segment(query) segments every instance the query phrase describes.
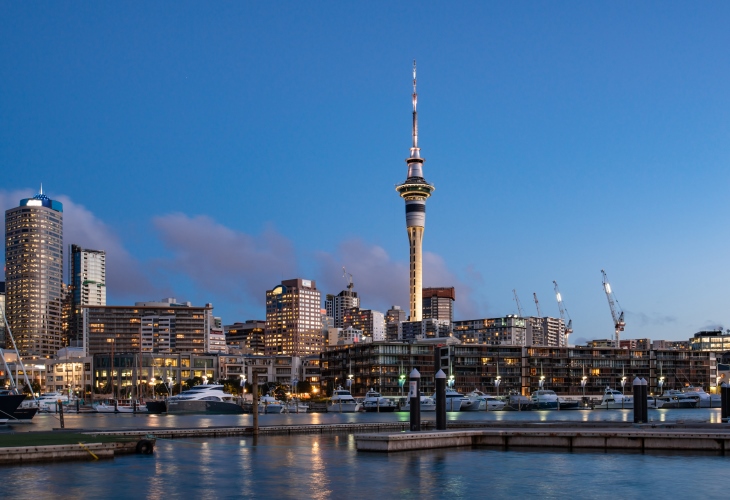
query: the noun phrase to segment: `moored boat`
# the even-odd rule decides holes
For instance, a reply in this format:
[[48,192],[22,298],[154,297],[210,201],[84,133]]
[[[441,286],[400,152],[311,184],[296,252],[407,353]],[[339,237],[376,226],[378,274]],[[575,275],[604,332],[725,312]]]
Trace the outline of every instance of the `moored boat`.
[[601,403],[595,406],[595,409],[633,409],[634,405],[633,397],[629,396],[625,396],[622,392],[613,389],[609,387],[606,387]]
[[660,396],[657,399],[664,402],[662,408],[665,409],[694,408],[698,406],[698,400],[690,397],[681,391],[677,390],[667,390]]
[[[436,403],[434,399],[430,397],[426,396],[422,394],[420,397],[420,412],[430,412],[436,410]],[[406,399],[405,403],[401,404],[400,410],[408,412],[410,411],[410,402]]]
[[231,394],[224,392],[222,385],[209,385],[205,384],[196,386],[175,396],[168,398],[167,403],[167,413],[171,414],[192,413],[219,414],[243,414],[243,407],[235,403]]
[[553,390],[545,389],[540,389],[533,392],[530,397],[530,409],[535,410],[551,410],[560,408],[557,394]]
[[704,391],[702,387],[689,386],[684,388],[682,391],[686,396],[697,401],[696,407],[705,408],[720,408],[722,403],[721,395],[717,394],[710,394]]
[[384,397],[379,393],[373,390],[369,390],[366,395],[362,405],[363,410],[367,412],[394,412],[397,408],[397,404],[393,401]]
[[346,390],[341,387],[339,387],[333,391],[333,395],[327,403],[327,412],[351,413],[358,411],[360,406],[351,394],[349,390]]

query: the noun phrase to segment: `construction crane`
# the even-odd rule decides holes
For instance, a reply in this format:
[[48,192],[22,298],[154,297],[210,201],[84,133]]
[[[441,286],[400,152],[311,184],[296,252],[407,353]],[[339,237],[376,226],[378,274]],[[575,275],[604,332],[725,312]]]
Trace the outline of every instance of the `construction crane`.
[[520,302],[517,294],[515,289],[513,289],[514,299],[517,305],[518,313],[519,317],[524,317]]
[[[557,282],[553,280],[555,293],[559,308],[560,316],[561,319],[566,326],[564,331],[565,333],[566,347],[568,344],[568,337],[573,331],[572,325],[572,321],[566,308],[564,308],[562,298]],[[565,319],[566,315],[568,319],[567,324]]]
[[354,287],[352,274],[346,272],[346,270],[344,266],[342,267],[343,271],[343,276],[347,281],[348,282],[347,289],[352,292],[353,287]]
[[604,270],[601,270],[603,277],[603,287],[607,297],[615,329],[615,346],[619,348],[620,332],[624,331],[625,327],[624,313],[621,308],[612,290],[606,274]]
[[537,312],[537,317],[542,318],[542,315],[539,307],[539,303],[535,292],[533,293],[534,301],[536,306]]

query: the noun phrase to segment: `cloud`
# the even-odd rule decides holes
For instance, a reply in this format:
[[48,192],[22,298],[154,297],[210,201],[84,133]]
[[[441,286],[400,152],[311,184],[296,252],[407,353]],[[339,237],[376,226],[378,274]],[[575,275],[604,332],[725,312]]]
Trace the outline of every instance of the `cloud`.
[[641,312],[637,312],[625,311],[626,318],[633,324],[642,327],[651,325],[656,326],[664,326],[676,323],[677,319],[676,317],[668,315],[664,315],[657,313],[648,314]]
[[183,214],[176,213],[153,218],[153,224],[170,255],[157,260],[156,264],[173,273],[186,275],[198,287],[227,302],[248,300],[260,305],[265,304],[265,291],[283,279],[289,279],[297,276],[297,267],[294,248],[290,241],[272,228],[265,229],[261,235],[254,236],[225,227],[207,216],[189,217]]
[[[64,262],[65,276],[68,272],[68,246],[73,243],[85,248],[106,251],[107,269],[107,287],[108,293],[117,296],[139,297],[142,292],[148,294],[153,287],[141,268],[141,264],[133,258],[123,246],[117,235],[102,221],[82,205],[76,203],[67,196],[62,195],[52,197],[63,204],[64,234]],[[21,199],[32,197],[37,192],[32,189],[7,192],[0,190],[0,207],[4,211],[17,206]]]
[[[342,272],[343,265],[349,274],[353,275],[354,288],[361,298],[361,307],[375,309],[384,312],[393,305],[399,305],[408,312],[408,270],[409,262],[394,261],[382,247],[369,244],[359,239],[351,239],[341,243],[334,253],[319,252],[315,257],[319,264],[319,289],[326,293],[338,293],[345,288],[347,284]],[[478,317],[476,305],[471,297],[472,287],[457,278],[447,267],[443,257],[426,251],[423,258],[424,287],[448,287],[452,286],[456,287],[455,318],[469,318]]]

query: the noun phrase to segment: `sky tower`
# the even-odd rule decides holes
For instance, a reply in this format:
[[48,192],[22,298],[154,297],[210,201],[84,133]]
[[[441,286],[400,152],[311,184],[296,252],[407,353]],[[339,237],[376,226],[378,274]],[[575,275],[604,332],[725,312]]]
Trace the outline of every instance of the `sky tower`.
[[409,287],[410,305],[410,321],[422,321],[422,243],[425,224],[426,201],[434,190],[434,186],[426,182],[423,176],[423,164],[425,160],[421,158],[418,143],[417,102],[416,79],[416,62],[414,59],[413,70],[413,93],[412,98],[413,106],[412,143],[410,150],[410,157],[406,159],[408,170],[407,179],[395,188],[405,201],[406,215],[406,222],[410,251]]

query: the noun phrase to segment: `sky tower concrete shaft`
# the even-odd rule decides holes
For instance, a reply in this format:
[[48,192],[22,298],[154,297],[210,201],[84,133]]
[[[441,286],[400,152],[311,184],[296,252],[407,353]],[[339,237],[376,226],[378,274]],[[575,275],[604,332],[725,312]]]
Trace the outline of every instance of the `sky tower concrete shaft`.
[[406,159],[408,169],[407,180],[396,187],[397,192],[405,201],[407,231],[410,249],[409,289],[410,303],[410,321],[420,321],[422,317],[422,243],[425,224],[426,200],[430,197],[435,188],[423,178],[423,164],[425,160],[421,158],[418,143],[417,100],[416,81],[416,63],[414,59],[413,72],[413,92],[412,96],[413,104],[412,145],[410,149],[410,157]]

